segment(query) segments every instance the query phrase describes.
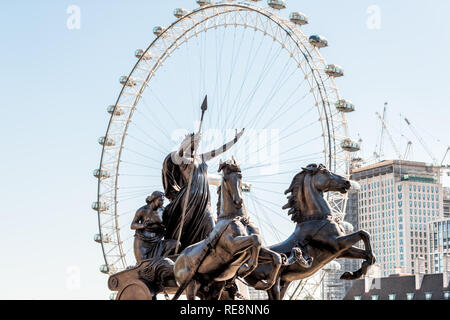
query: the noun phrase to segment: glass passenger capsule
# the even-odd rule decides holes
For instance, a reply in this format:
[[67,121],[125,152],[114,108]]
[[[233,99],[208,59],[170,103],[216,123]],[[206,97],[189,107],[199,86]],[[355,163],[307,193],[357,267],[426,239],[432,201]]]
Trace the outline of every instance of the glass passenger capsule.
[[126,86],[131,87],[135,86],[137,82],[136,81],[133,77],[123,76],[121,77],[120,77],[119,81],[122,85]]
[[91,207],[94,211],[103,212],[107,211],[109,208],[109,206],[104,202],[93,202],[91,206]]
[[343,99],[338,101],[337,101],[335,105],[337,110],[342,112],[347,113],[353,112],[355,111],[355,107],[353,103],[352,102],[348,100]]
[[323,48],[328,46],[328,40],[324,37],[320,35],[313,35],[309,37],[309,42],[314,46],[319,48]]
[[100,271],[101,272],[105,274],[109,274],[110,272],[110,267],[107,265],[101,265],[99,269]]
[[325,68],[325,73],[330,76],[333,77],[340,77],[344,76],[344,72],[343,68],[337,65],[331,64]]
[[94,177],[102,179],[106,179],[110,177],[110,173],[107,170],[103,169],[95,169],[93,173]]
[[142,59],[147,61],[152,59],[151,53],[147,51],[146,53],[145,50],[141,49],[137,49],[135,52],[135,57],[139,59],[143,58]]
[[153,32],[156,36],[160,36],[165,30],[164,28],[160,26],[157,26],[153,28]]
[[250,193],[251,191],[251,186],[252,186],[251,184],[243,183],[242,188],[242,192],[246,193]]
[[308,24],[308,20],[307,16],[302,13],[298,12],[292,12],[290,15],[290,21],[294,23],[295,24],[300,25],[304,25]]
[[101,137],[98,139],[98,143],[101,145],[106,146],[113,146],[115,145],[115,141],[111,138],[107,137]]
[[354,232],[354,228],[353,225],[346,221],[341,221],[340,224],[346,234],[352,234],[350,233]]
[[213,4],[213,1],[211,0],[198,0],[196,1],[198,5],[202,7],[205,6]]
[[109,243],[111,242],[111,238],[108,234],[104,234],[103,236],[100,234],[95,234],[94,239],[95,242],[100,243]]
[[360,151],[360,145],[356,142],[355,142],[350,139],[345,139],[341,144],[342,149],[349,152],[356,152]]
[[333,261],[323,267],[323,269],[325,272],[329,272],[340,271],[341,269],[341,264],[336,261]]
[[284,9],[286,8],[286,4],[284,0],[268,0],[268,4],[271,8],[279,10]]
[[109,114],[116,116],[120,116],[124,114],[124,108],[117,106],[113,105],[109,105],[111,106],[108,106],[107,111]]
[[179,19],[185,16],[190,13],[187,9],[180,8],[176,8],[178,9],[175,9],[173,13],[175,17]]

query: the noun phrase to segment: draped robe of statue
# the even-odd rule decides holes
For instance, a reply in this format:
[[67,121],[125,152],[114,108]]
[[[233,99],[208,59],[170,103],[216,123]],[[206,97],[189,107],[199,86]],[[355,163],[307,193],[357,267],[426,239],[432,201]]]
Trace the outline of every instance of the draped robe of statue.
[[[163,183],[166,197],[172,202],[165,208],[163,218],[166,228],[166,238],[171,239],[178,239],[179,231],[182,227],[182,232],[180,240],[182,249],[190,245],[198,242],[206,238],[215,226],[215,221],[210,204],[210,193],[207,174],[207,165],[203,157],[196,157],[195,163],[187,163],[175,164],[173,160],[172,153],[166,157],[163,166]],[[186,207],[184,225],[182,226],[182,213],[184,208],[186,195],[189,197]],[[189,178],[192,169],[192,180],[189,195],[187,195]]]
[[[215,222],[210,203],[210,193],[208,179],[208,161],[224,153],[237,143],[244,133],[244,129],[240,132],[236,132],[235,138],[220,148],[207,153],[195,156],[195,162],[189,155],[195,154],[201,139],[201,134],[186,136],[179,151],[169,154],[164,161],[163,165],[162,176],[163,184],[166,198],[170,201],[169,205],[165,207],[163,218],[164,225],[166,226],[166,239],[173,239],[178,240],[180,228],[182,228],[181,239],[180,237],[181,250],[206,238],[214,228]],[[182,218],[186,197],[188,197],[185,214],[184,223],[182,223]],[[192,172],[192,178],[189,195],[187,194],[188,190],[189,178]],[[186,151],[191,150],[191,153]]]

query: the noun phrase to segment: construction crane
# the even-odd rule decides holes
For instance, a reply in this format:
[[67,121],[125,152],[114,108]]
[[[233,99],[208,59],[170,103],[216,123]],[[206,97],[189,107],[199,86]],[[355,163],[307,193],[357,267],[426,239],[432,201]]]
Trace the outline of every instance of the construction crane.
[[445,167],[444,163],[447,156],[450,152],[450,145],[447,149],[445,154],[442,160],[440,165],[442,166],[440,167]]
[[412,152],[412,145],[413,145],[412,141],[408,141],[408,142],[405,153],[403,159],[403,160],[407,160],[409,159]]
[[[388,136],[394,149],[398,159],[403,160],[404,157],[401,154],[398,147],[397,146],[389,129],[385,121],[385,117],[386,109],[387,104],[385,104],[384,114],[383,118],[377,111],[376,114],[379,118],[382,124],[383,129],[384,131],[382,131],[382,138],[383,136],[383,132],[386,131],[386,133]],[[379,153],[381,156],[381,149],[380,147],[380,153]],[[382,141],[381,144],[382,146]]]
[[[381,158],[383,155],[384,130],[385,126],[383,124],[386,118],[387,107],[388,103],[386,102],[385,101],[382,120],[381,134],[380,139],[380,144],[378,153],[377,151],[377,147],[374,149],[376,149],[374,153],[375,158],[379,161],[381,161]],[[376,114],[380,117],[378,113]]]
[[411,123],[405,116],[404,119],[411,131],[414,135],[419,141],[422,146],[428,154],[432,160],[434,165],[438,166],[438,161],[429,148],[425,142],[418,133],[414,126]]

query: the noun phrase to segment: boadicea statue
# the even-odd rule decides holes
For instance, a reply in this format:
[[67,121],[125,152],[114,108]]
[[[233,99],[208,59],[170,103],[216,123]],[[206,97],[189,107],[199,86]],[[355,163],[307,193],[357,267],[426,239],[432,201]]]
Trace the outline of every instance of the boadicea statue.
[[[347,192],[350,188],[350,182],[343,177],[332,173],[322,165],[309,165],[296,175],[286,193],[288,197],[288,204],[283,206],[296,224],[295,231],[286,241],[268,248],[262,248],[259,233],[248,218],[242,198],[242,174],[235,160],[221,163],[219,170],[223,175],[223,181],[219,189],[218,220],[211,232],[205,239],[184,249],[180,254],[166,257],[159,257],[143,261],[135,267],[111,276],[108,283],[111,290],[118,291],[117,300],[136,299],[156,299],[157,294],[164,293],[167,299],[171,293],[176,298],[184,292],[188,299],[199,298],[205,300],[233,300],[240,296],[235,282],[238,278],[249,286],[267,291],[270,300],[282,300],[291,281],[304,279],[313,275],[325,265],[337,258],[357,259],[364,260],[360,269],[353,272],[346,272],[341,276],[341,280],[353,280],[361,278],[375,262],[371,247],[369,234],[363,230],[347,235],[340,221],[333,216],[330,208],[324,197],[325,192]],[[360,249],[353,246],[362,240],[366,249]]]
[[[343,258],[364,260],[360,269],[353,272],[346,272],[341,276],[341,280],[353,280],[361,278],[375,262],[368,232],[360,231],[346,235],[340,220],[333,216],[328,202],[323,198],[326,192],[348,192],[351,186],[350,181],[331,172],[323,165],[311,164],[298,173],[285,193],[288,197],[288,203],[283,207],[297,224],[294,232],[285,242],[266,248],[262,246],[259,232],[248,217],[242,195],[242,172],[236,160],[221,162],[218,170],[222,175],[221,185],[218,189],[217,222],[212,213],[206,163],[235,146],[245,131],[237,132],[234,139],[220,148],[204,154],[196,155],[201,139],[201,127],[207,106],[207,97],[202,104],[202,116],[198,133],[186,136],[178,151],[169,154],[163,162],[162,179],[165,193],[155,192],[147,200],[147,205],[138,210],[132,224],[132,229],[136,230],[135,251],[137,265],[109,277],[108,289],[118,292],[117,300],[154,300],[162,292],[168,300],[171,293],[176,300],[184,292],[188,299],[217,300],[233,300],[240,297],[236,283],[237,279],[258,290],[266,290],[270,300],[282,300],[291,281],[304,279],[313,275],[334,259]],[[363,240],[365,248],[361,250],[354,245]],[[163,209],[163,195],[171,202]]]

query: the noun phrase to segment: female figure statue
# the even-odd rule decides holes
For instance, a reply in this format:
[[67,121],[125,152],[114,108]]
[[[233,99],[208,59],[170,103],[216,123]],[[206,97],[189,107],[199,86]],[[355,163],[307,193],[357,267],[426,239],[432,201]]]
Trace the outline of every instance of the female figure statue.
[[[207,162],[216,157],[224,153],[237,143],[245,131],[243,129],[240,133],[236,133],[235,139],[220,148],[204,154],[198,155],[196,153],[201,140],[201,134],[193,134],[187,135],[180,146],[179,150],[168,155],[164,161],[162,175],[163,184],[166,198],[170,200],[170,204],[164,210],[163,218],[166,228],[166,238],[171,239],[177,239],[181,228],[182,230],[180,241],[181,245],[180,250],[185,248],[206,238],[214,228],[215,223],[210,204],[210,193],[207,172],[208,167]],[[182,223],[182,216],[185,208],[184,223]],[[187,187],[191,178],[190,188]]]

